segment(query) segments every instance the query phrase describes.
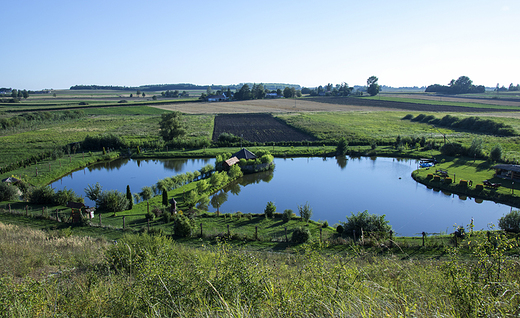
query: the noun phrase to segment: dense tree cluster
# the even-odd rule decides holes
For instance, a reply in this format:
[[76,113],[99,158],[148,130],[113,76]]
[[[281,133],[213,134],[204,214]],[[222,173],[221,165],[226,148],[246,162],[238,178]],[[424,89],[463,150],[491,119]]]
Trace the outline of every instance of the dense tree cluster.
[[343,84],[338,84],[334,85],[330,83],[324,86],[321,85],[314,89],[303,87],[301,91],[302,94],[308,94],[312,96],[348,96],[353,92],[353,87],[351,87],[345,82],[341,83]]
[[426,88],[425,92],[433,92],[447,94],[455,94],[478,93],[484,93],[486,88],[482,85],[475,86],[472,81],[466,76],[461,76],[456,80],[452,79],[448,85],[448,86],[437,84],[431,85]]
[[161,96],[164,97],[172,98],[183,97],[189,97],[189,93],[188,93],[184,90],[182,93],[178,90],[172,91],[169,90],[161,92]]

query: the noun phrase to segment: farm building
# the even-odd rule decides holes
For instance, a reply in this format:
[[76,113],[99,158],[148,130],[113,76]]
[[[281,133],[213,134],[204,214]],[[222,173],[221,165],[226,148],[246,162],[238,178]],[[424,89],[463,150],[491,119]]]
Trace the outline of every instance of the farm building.
[[506,179],[516,180],[520,181],[520,165],[504,164],[499,164],[492,167],[496,171],[495,176],[498,177]]
[[225,101],[229,99],[223,94],[219,94],[221,95],[209,95],[207,98],[209,102]]

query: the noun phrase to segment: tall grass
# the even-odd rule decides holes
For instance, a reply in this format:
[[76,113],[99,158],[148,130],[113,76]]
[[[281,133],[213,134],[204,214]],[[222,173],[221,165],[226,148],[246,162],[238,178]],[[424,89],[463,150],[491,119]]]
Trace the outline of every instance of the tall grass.
[[[5,263],[16,261],[17,250],[27,250],[26,245],[43,246],[30,251],[42,259],[42,264],[52,257],[56,264],[64,264],[59,272],[36,265],[31,270],[16,277],[8,271],[3,271],[0,286],[0,316],[63,316],[192,317],[437,317],[510,316],[518,315],[520,288],[518,283],[519,267],[514,260],[506,256],[504,246],[512,243],[507,238],[494,235],[488,240],[485,236],[474,234],[463,248],[474,250],[476,257],[468,260],[459,258],[455,252],[449,260],[401,260],[391,257],[378,257],[354,246],[349,250],[326,255],[319,248],[305,245],[292,254],[247,251],[220,244],[211,246],[201,245],[197,248],[190,248],[177,244],[162,236],[128,236],[110,245],[71,239],[66,244],[47,233],[28,231],[14,227],[4,226],[1,233],[21,232],[16,238],[0,240]],[[81,264],[68,255],[76,255],[76,248],[88,246],[92,255],[88,264]],[[501,247],[499,253],[489,253],[494,245]],[[81,253],[76,259],[85,259]]]

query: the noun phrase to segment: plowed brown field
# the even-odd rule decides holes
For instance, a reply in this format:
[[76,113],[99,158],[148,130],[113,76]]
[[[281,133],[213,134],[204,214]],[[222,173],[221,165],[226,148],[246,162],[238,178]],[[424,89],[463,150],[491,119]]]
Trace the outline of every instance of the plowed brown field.
[[297,130],[285,124],[274,118],[269,114],[222,114],[215,117],[213,137],[213,141],[217,141],[218,137],[222,132],[230,133],[236,136],[242,137],[246,140],[253,142],[271,142],[294,141],[313,141],[317,139]]

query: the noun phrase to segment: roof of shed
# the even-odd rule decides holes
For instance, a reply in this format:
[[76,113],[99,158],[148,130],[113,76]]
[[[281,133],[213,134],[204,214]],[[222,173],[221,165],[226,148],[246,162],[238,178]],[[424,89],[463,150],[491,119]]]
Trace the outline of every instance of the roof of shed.
[[494,169],[499,169],[516,172],[520,172],[520,165],[504,164],[498,164],[492,167]]
[[244,148],[241,149],[241,150],[236,153],[232,155],[232,157],[236,157],[239,159],[244,159],[248,160],[251,159],[255,159],[257,158],[255,154]]

